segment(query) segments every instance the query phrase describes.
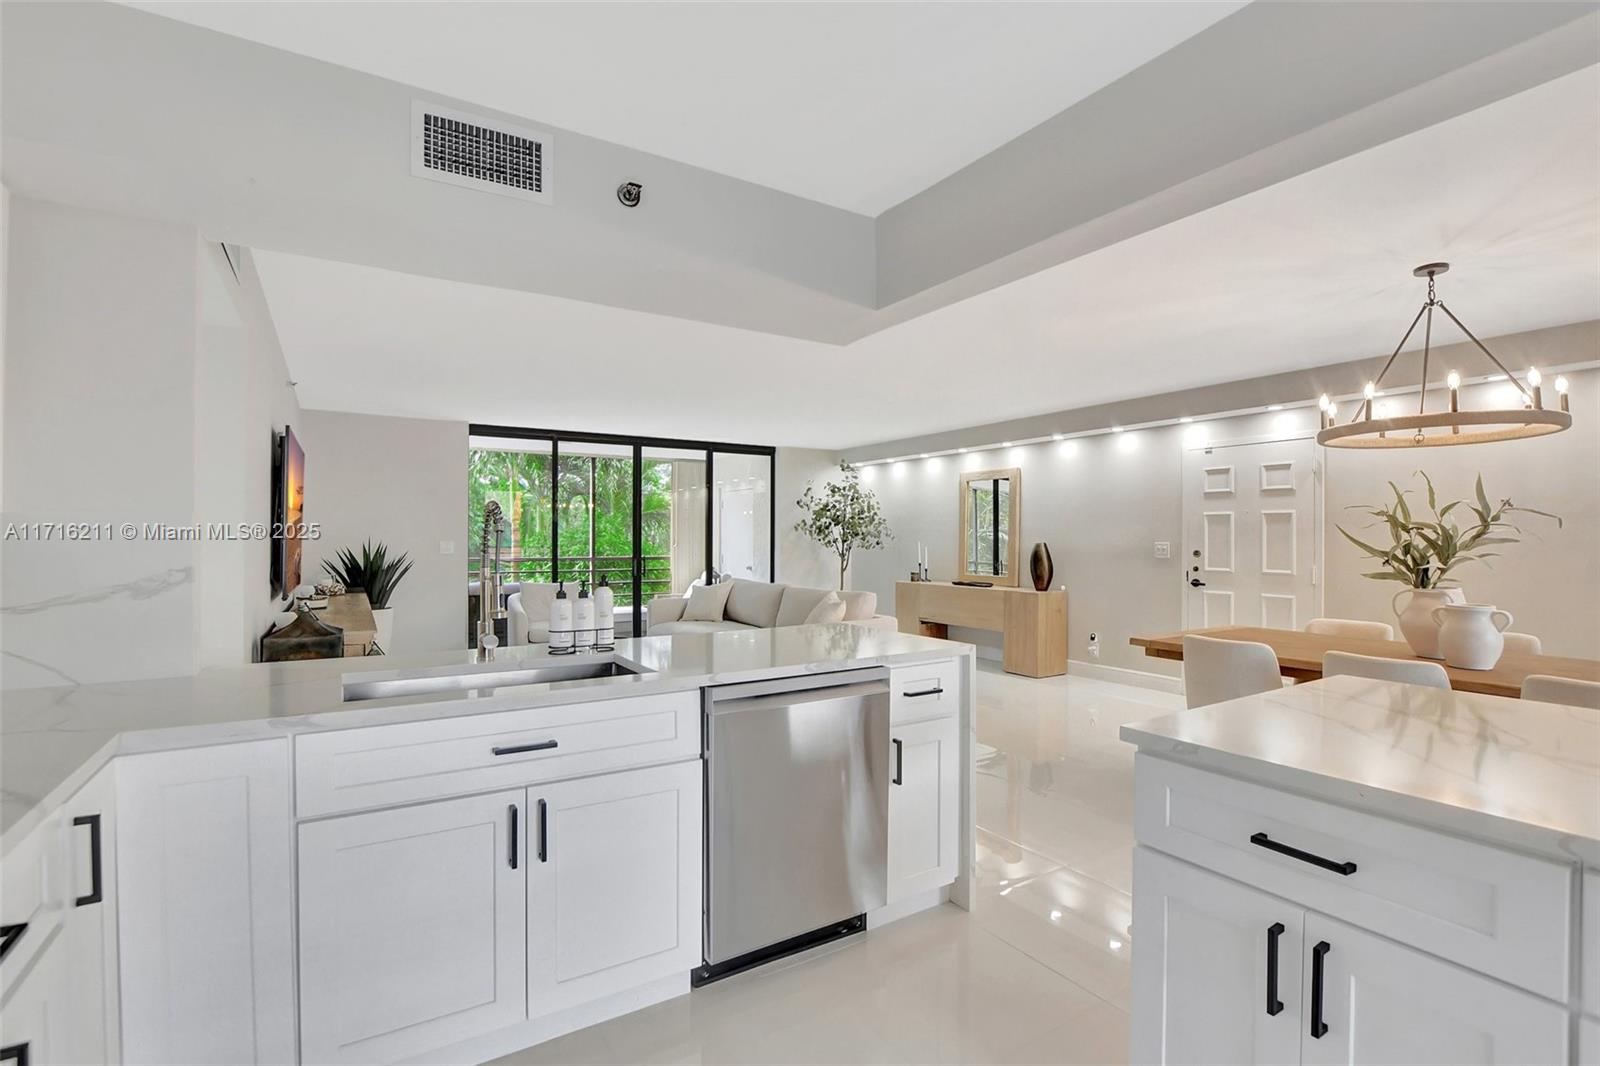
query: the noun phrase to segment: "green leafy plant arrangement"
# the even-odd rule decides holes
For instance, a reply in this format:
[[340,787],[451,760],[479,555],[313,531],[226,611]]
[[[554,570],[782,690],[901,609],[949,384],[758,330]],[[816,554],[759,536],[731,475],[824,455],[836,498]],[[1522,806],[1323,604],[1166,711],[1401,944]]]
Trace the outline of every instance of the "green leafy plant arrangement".
[[852,552],[858,549],[878,549],[893,537],[875,494],[861,485],[859,472],[847,463],[840,463],[843,481],[828,482],[819,493],[810,482],[797,503],[804,516],[793,528],[823,545],[839,558],[839,588],[843,590]]
[[380,542],[376,546],[369,540],[363,544],[359,556],[349,548],[340,548],[335,561],[323,560],[323,570],[351,590],[361,589],[365,592],[373,610],[381,610],[388,607],[390,598],[403,577],[408,573],[413,564],[404,552],[392,559],[388,558],[387,546]]
[[[1481,473],[1475,481],[1475,501],[1455,500],[1439,505],[1433,483],[1425,472],[1416,472],[1426,484],[1427,504],[1432,520],[1414,516],[1407,499],[1410,492],[1389,481],[1394,497],[1393,504],[1375,507],[1353,504],[1351,508],[1365,512],[1386,528],[1392,540],[1387,547],[1366,543],[1339,526],[1339,532],[1365,554],[1380,561],[1384,569],[1362,575],[1371,579],[1396,581],[1417,589],[1441,588],[1456,567],[1467,562],[1483,562],[1500,554],[1490,547],[1519,543],[1525,532],[1505,517],[1516,512],[1554,519],[1560,529],[1561,517],[1543,511],[1514,505],[1508,497],[1492,505],[1485,492]],[[1475,519],[1463,528],[1449,516],[1463,506]]]

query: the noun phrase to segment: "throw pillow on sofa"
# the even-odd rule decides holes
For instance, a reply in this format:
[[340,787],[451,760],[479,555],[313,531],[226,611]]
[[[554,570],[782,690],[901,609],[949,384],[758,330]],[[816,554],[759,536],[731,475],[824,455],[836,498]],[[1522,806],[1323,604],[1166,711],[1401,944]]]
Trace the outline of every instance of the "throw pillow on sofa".
[[812,609],[833,593],[829,590],[796,586],[786,586],[775,624],[779,627],[784,627],[805,624]]
[[728,586],[730,590],[724,614],[727,620],[761,628],[769,628],[775,625],[786,586],[744,579],[734,579]]
[[805,618],[805,624],[830,623],[839,622],[844,620],[846,608],[845,602],[835,593],[829,592],[815,605]]
[[691,590],[685,609],[681,617],[682,621],[722,621],[732,587],[729,583],[707,586],[697,586]]
[[875,592],[865,591],[845,591],[838,594],[846,605],[844,620],[851,621],[870,619],[875,616],[877,597]]

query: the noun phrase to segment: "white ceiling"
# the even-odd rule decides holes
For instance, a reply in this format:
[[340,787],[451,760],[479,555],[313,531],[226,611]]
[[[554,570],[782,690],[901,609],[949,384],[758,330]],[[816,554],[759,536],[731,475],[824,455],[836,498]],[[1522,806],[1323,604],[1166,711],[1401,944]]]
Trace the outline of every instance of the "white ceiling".
[[147,11],[447,95],[872,216],[912,196],[1244,6],[1243,2],[909,3],[307,3],[186,1],[131,3]]
[[1437,258],[1456,265],[1439,283],[1448,303],[1481,338],[1600,316],[1600,69],[1591,68],[841,347],[549,297],[259,251],[261,275],[303,406],[497,423],[839,448],[1384,354],[1396,342],[1424,294],[1410,267]]

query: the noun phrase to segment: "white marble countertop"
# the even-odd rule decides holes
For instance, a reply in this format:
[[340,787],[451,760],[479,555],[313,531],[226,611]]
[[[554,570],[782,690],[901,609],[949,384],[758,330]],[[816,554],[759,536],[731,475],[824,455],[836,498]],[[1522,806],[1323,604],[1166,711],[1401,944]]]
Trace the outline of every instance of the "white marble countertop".
[[1549,855],[1600,865],[1600,711],[1339,676],[1121,727],[1121,737],[1145,752],[1390,816]]
[[[973,653],[968,645],[842,623],[705,634],[620,639],[613,653],[551,657],[542,645],[500,649],[493,663],[477,663],[471,650],[416,655],[265,664],[206,671],[192,677],[7,691],[0,712],[0,854],[8,853],[18,839],[114,756],[270,737],[689,689],[804,673],[913,662]],[[613,661],[637,673],[552,683],[514,685],[346,703],[344,680],[472,672],[485,674],[545,665]]]

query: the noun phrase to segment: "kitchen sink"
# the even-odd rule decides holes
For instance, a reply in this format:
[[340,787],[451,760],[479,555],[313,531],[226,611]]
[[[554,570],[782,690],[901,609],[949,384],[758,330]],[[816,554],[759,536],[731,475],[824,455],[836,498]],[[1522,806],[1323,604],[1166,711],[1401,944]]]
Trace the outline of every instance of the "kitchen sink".
[[479,669],[456,670],[452,672],[420,672],[407,676],[368,678],[356,675],[343,681],[343,702],[349,702],[442,693],[473,691],[513,686],[581,680],[614,676],[629,676],[639,673],[612,661],[576,661],[525,668]]

